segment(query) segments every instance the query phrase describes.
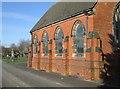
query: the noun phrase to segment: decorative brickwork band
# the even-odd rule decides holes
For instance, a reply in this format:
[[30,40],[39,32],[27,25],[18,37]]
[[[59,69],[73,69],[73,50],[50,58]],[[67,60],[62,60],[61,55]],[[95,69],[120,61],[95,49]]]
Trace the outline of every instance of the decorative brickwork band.
[[[99,35],[98,32],[94,31],[93,31],[89,32],[89,33],[87,37],[87,41],[88,45],[87,43],[86,54],[86,60],[89,61],[90,61],[90,68],[91,68],[93,69],[89,72],[92,74],[88,75],[91,77],[91,80],[99,80],[100,78],[100,71],[102,68],[101,69],[102,60],[101,55],[102,57],[101,53],[102,51],[101,44],[101,40]],[[96,69],[97,67],[97,71]]]
[[87,39],[92,39],[97,38],[95,39],[100,39],[100,37],[98,33],[99,32],[93,31],[92,31],[88,33]]

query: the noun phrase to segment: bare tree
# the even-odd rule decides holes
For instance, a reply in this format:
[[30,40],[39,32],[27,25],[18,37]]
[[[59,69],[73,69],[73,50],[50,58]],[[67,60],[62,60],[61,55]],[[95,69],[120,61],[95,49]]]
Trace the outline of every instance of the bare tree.
[[11,49],[9,48],[5,48],[7,47],[2,46],[2,55],[3,57],[9,55],[11,55]]
[[3,56],[10,55],[11,55],[12,49],[15,55],[16,54],[23,54],[21,55],[28,53],[29,49],[30,41],[29,39],[25,40],[23,39],[21,40],[20,41],[18,45],[17,45],[14,43],[11,44],[9,48],[3,47],[5,46],[1,46],[2,50],[2,54]]
[[14,43],[12,43],[10,47],[12,49],[16,50],[17,48],[16,44]]
[[28,39],[26,40],[22,39],[19,44],[18,48],[19,48],[21,52],[27,53],[29,50],[30,40]]

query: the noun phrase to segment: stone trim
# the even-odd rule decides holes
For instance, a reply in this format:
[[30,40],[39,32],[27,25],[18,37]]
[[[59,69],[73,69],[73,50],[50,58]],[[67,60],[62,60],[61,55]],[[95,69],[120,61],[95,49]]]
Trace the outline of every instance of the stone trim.
[[100,37],[97,31],[92,31],[88,33],[87,38],[88,39],[94,39],[92,38],[100,39]]
[[93,48],[91,47],[87,47],[86,50],[86,52],[92,52],[93,50]]

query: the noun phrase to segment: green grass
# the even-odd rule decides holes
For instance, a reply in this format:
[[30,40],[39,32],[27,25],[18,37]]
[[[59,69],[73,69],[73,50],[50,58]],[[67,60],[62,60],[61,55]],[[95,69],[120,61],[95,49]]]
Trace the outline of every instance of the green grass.
[[23,57],[18,57],[17,59],[11,58],[3,58],[3,61],[7,63],[12,63],[23,62],[27,62],[28,58],[25,56]]

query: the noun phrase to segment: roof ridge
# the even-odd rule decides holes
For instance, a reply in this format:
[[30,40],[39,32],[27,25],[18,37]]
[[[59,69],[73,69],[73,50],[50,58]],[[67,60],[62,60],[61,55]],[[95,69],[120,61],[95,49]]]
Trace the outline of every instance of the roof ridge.
[[75,2],[69,3],[71,2],[64,2],[66,3],[62,2],[58,2],[56,3],[49,8],[47,12],[43,15],[35,25],[30,32],[32,32],[36,30],[40,29],[49,25],[57,21],[58,22],[62,20],[63,19],[68,18],[74,16],[78,15],[76,14],[78,13],[79,15],[81,11],[87,10],[91,8],[93,8],[96,3],[94,2],[88,2],[90,3],[86,2],[81,2],[77,3],[79,2]]

